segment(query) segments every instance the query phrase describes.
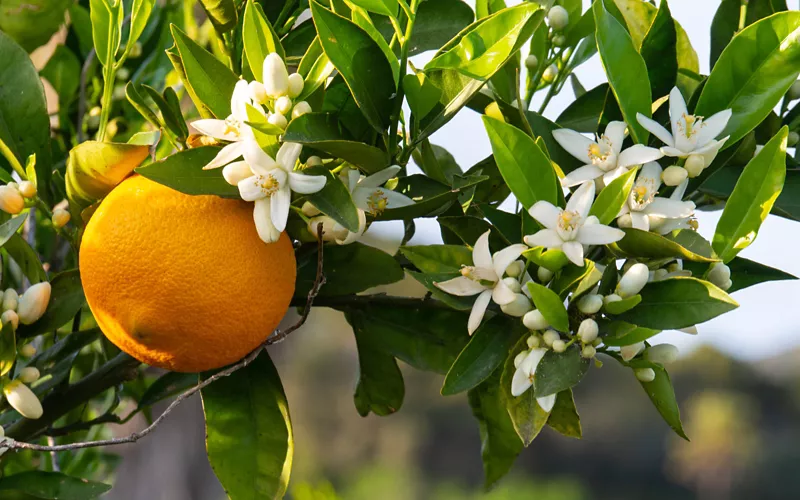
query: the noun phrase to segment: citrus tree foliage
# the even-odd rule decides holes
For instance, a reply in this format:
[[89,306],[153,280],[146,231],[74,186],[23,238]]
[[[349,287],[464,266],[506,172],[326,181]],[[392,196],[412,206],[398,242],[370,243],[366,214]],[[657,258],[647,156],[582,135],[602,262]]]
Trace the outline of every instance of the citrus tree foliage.
[[[202,0],[202,23],[178,0],[91,0],[27,10],[12,0],[0,6],[0,197],[4,292],[0,353],[4,392],[0,418],[10,448],[22,443],[67,445],[110,436],[109,424],[124,422],[208,378],[213,374],[154,373],[104,339],[85,302],[78,263],[79,240],[98,203],[125,178],[136,173],[186,194],[240,198],[253,203],[258,234],[269,245],[285,230],[294,242],[298,269],[294,305],[303,308],[316,276],[318,226],[322,226],[324,283],[314,305],[340,310],[351,324],[359,358],[354,404],[357,414],[387,416],[401,409],[405,393],[400,363],[443,375],[442,397],[465,394],[477,422],[487,486],[495,484],[546,426],[570,438],[581,438],[581,421],[572,388],[610,362],[628,368],[667,425],[686,439],[667,366],[676,356],[674,346],[657,343],[661,330],[703,334],[701,324],[739,306],[730,294],[758,283],[794,277],[737,255],[754,241],[768,213],[800,221],[800,179],[793,150],[799,130],[800,13],[787,10],[784,0],[722,1],[711,25],[711,72],[700,75],[697,55],[667,1],[595,0],[586,11],[579,0],[525,2],[441,0]],[[289,485],[295,431],[278,373],[265,350],[249,364],[202,388],[209,461],[232,499],[281,498]],[[0,490],[37,498],[96,498],[110,488],[98,480],[108,477],[116,462],[100,447],[54,454],[6,449]],[[461,113],[481,113],[483,126],[469,133],[488,137],[493,155],[462,166],[435,140],[440,129]],[[67,36],[43,68],[36,70],[27,53],[46,41],[68,17]],[[407,274],[428,291],[422,299],[371,294],[368,289],[401,281]],[[438,221],[443,245],[407,245],[421,217]],[[586,90],[573,71],[598,54],[608,81]],[[569,83],[576,99],[554,120],[543,115],[551,99]],[[711,240],[699,236],[696,209],[723,211]],[[49,117],[40,76],[52,86],[59,110]],[[382,223],[395,236],[379,240],[374,233]],[[425,51],[428,63],[417,68],[409,58]],[[544,99],[538,110],[529,104],[536,94]]]

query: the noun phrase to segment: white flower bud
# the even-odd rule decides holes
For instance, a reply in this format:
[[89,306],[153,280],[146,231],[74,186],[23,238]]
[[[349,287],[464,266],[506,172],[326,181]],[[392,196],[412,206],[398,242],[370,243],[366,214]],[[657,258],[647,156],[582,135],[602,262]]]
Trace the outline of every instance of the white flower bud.
[[507,287],[508,286],[514,293],[520,293],[521,291],[521,285],[519,281],[515,278],[511,277],[507,277],[503,279],[503,281]]
[[308,217],[315,217],[321,213],[310,201],[306,201],[301,208],[303,214]]
[[787,96],[790,101],[800,99],[800,80],[793,83],[790,87],[788,93],[787,91]]
[[528,297],[520,293],[516,293],[514,301],[500,306],[502,312],[510,316],[517,317],[523,317],[527,312],[531,310],[532,305]]
[[676,261],[671,263],[667,266],[667,271],[671,273],[679,272],[683,270],[683,266],[682,261],[680,259]]
[[679,329],[681,332],[692,335],[697,335],[698,331],[696,326],[692,326],[688,327]]
[[224,167],[223,166],[222,173],[223,177],[230,185],[237,186],[239,182],[254,175],[248,164],[244,160],[230,163]]
[[563,35],[557,35],[553,37],[552,42],[555,47],[562,47],[566,42],[566,37]]
[[318,166],[322,166],[323,164],[322,159],[318,156],[309,156],[305,164],[309,167]]
[[311,218],[308,222],[308,231],[316,237],[317,233],[317,227],[319,223],[323,223],[323,241],[334,241],[337,239],[343,240],[342,239],[346,238],[348,232],[345,228],[343,232],[337,232],[337,222],[330,217],[323,215],[315,217]]
[[30,384],[36,381],[40,378],[40,372],[36,367],[28,366],[20,370],[17,378],[21,381],[26,384]]
[[0,322],[3,325],[10,322],[14,331],[18,328],[19,322],[19,317],[17,313],[13,310],[5,310],[0,317]]
[[300,101],[295,104],[293,109],[291,115],[293,119],[297,118],[312,111],[311,106],[305,101]]
[[304,86],[304,80],[302,75],[298,73],[294,73],[288,76],[288,82],[289,86],[288,93],[289,97],[293,99],[297,97],[302,93]]
[[528,70],[533,71],[537,69],[539,62],[537,56],[533,54],[529,54],[526,58],[524,63]]
[[621,347],[620,351],[622,359],[627,362],[637,356],[645,347],[644,342],[639,342],[637,343]]
[[563,340],[559,339],[553,342],[552,347],[553,351],[557,353],[563,353],[566,349],[566,344]]
[[19,300],[17,313],[22,324],[28,325],[33,323],[42,317],[49,303],[51,292],[51,286],[49,282],[42,282],[29,287],[22,295]]
[[661,281],[667,278],[669,274],[669,272],[665,269],[658,269],[653,272],[653,275],[652,280],[655,281]]
[[652,382],[655,378],[655,371],[651,368],[641,368],[634,371],[635,375],[639,381],[647,383]]
[[518,368],[519,366],[529,354],[529,351],[523,351],[521,352],[515,356],[514,360],[514,364],[515,368]]
[[268,117],[267,121],[271,124],[282,129],[286,129],[288,122],[285,116],[279,113],[273,113]]
[[18,294],[15,289],[9,288],[3,293],[2,300],[2,307],[3,311],[8,310],[16,310],[17,308],[19,298]]
[[616,287],[616,294],[623,298],[631,297],[639,293],[647,283],[649,276],[649,268],[644,264],[640,263],[636,263],[623,275]]
[[722,262],[717,262],[713,264],[708,272],[707,277],[708,281],[719,287],[724,289],[723,285],[730,281],[730,268]]
[[261,82],[255,81],[251,81],[248,85],[249,93],[252,100],[259,104],[266,104],[269,99],[267,92],[264,86]]
[[581,352],[581,356],[586,359],[590,359],[594,357],[596,354],[596,348],[592,345],[588,345],[584,346]]
[[560,339],[560,334],[552,329],[546,331],[543,335],[543,339],[544,343],[548,346],[552,346],[554,342]]
[[693,178],[699,176],[705,167],[704,156],[696,154],[693,154],[688,156],[684,165],[689,177]]
[[577,306],[579,311],[585,314],[594,314],[598,312],[602,308],[603,304],[603,297],[597,294],[589,294],[582,297],[578,302]]
[[22,196],[26,198],[32,198],[36,196],[37,192],[37,188],[32,182],[28,181],[22,181],[19,185],[19,191]]
[[124,82],[128,80],[130,76],[130,71],[129,69],[124,67],[119,67],[116,72],[115,77],[116,79],[122,81],[120,82]]
[[789,133],[787,139],[787,145],[791,147],[791,146],[795,146],[799,141],[800,143],[800,134],[794,131],[790,132]]
[[525,266],[522,261],[518,260],[513,262],[506,268],[505,273],[507,276],[515,278],[519,277],[523,273]]
[[274,104],[276,112],[282,115],[287,115],[291,112],[292,108],[292,100],[287,96],[282,96],[276,99]]
[[622,215],[617,218],[617,223],[619,228],[631,228],[633,225],[631,214],[627,213]]
[[35,347],[31,344],[26,344],[20,348],[20,355],[24,357],[29,358],[33,357],[36,353],[37,351]]
[[53,212],[51,220],[55,228],[61,228],[65,226],[69,222],[71,217],[69,211],[62,208],[56,208]]
[[288,72],[284,62],[278,54],[273,52],[264,59],[262,76],[264,89],[269,96],[273,98],[277,98],[288,93],[289,87]]
[[555,64],[551,64],[551,65],[547,67],[543,73],[542,78],[545,82],[550,83],[554,81],[558,73],[558,68]]
[[688,173],[686,169],[677,165],[673,165],[668,167],[663,171],[662,176],[663,182],[668,186],[677,186],[683,182],[688,176]]
[[24,209],[25,201],[17,188],[10,185],[0,186],[0,210],[1,210],[12,215],[18,214]]
[[621,301],[622,299],[619,295],[615,294],[609,294],[604,297],[603,300],[604,305],[606,305],[613,302]]
[[526,313],[523,317],[523,322],[524,326],[530,330],[543,330],[548,328],[549,324],[545,319],[541,312],[537,308]]
[[542,266],[540,266],[537,271],[537,277],[541,283],[547,283],[553,278],[554,274],[552,271]]
[[598,336],[599,330],[598,325],[596,321],[590,318],[583,320],[579,326],[578,335],[583,343],[590,343],[594,341]]
[[659,344],[647,348],[644,353],[644,358],[652,362],[664,365],[674,362],[678,357],[679,352],[677,347],[671,344]]
[[538,335],[531,335],[527,338],[526,342],[529,348],[537,348],[541,346],[542,340]]
[[730,289],[732,285],[732,281],[733,280],[729,279],[727,281],[720,286],[718,287],[720,288],[724,291],[726,291]]
[[42,416],[43,410],[40,402],[36,395],[25,385],[19,380],[14,380],[3,386],[3,392],[9,404],[22,416],[29,419],[37,419]]
[[563,7],[558,5],[553,7],[548,11],[547,18],[548,22],[551,28],[556,31],[559,31],[565,28],[569,23],[569,16],[567,10]]

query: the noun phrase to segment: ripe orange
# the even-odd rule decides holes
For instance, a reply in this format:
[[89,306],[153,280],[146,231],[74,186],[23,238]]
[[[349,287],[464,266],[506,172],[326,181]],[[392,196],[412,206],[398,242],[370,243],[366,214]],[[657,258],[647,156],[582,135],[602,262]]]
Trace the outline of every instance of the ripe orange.
[[266,244],[259,239],[253,221],[252,204],[213,196],[188,196],[137,175],[122,182],[103,201],[86,227],[80,250],[80,271],[86,299],[103,333],[122,350],[145,363],[175,371],[196,372],[217,368],[237,361],[254,349],[271,334],[287,311],[295,287],[296,263],[291,243],[285,232],[277,243]]

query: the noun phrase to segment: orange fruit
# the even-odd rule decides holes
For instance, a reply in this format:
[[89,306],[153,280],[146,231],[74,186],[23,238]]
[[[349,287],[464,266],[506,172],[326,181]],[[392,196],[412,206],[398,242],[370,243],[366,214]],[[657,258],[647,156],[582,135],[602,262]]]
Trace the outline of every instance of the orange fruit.
[[80,250],[80,272],[87,302],[99,326],[108,339],[125,352],[145,363],[174,371],[197,372],[221,367],[239,360],[262,343],[275,330],[288,308],[295,288],[296,262],[291,242],[284,232],[277,243],[267,244],[259,239],[253,220],[252,203],[211,196],[189,196],[137,175],[126,179],[104,199],[86,227]]

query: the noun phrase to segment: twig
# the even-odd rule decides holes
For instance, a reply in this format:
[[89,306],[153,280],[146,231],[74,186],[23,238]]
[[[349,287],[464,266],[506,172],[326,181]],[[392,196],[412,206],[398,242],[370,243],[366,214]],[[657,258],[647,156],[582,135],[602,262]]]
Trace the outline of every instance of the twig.
[[96,55],[95,49],[93,47],[87,56],[82,68],[80,76],[80,80],[78,110],[77,122],[76,126],[77,132],[77,141],[79,144],[85,141],[85,138],[83,132],[83,120],[86,110],[86,82],[89,70]]
[[308,294],[306,305],[299,320],[294,324],[283,331],[277,330],[262,344],[240,361],[202,381],[190,389],[179,395],[153,423],[144,429],[124,437],[58,445],[41,445],[16,441],[8,439],[2,443],[2,448],[13,449],[28,449],[36,451],[51,452],[65,451],[78,449],[116,445],[135,442],[151,433],[178,405],[202,389],[220,378],[228,376],[250,364],[263,350],[267,346],[281,341],[304,324],[309,314],[314,301],[325,281],[323,270],[323,245],[322,230],[323,226],[320,222],[317,227],[318,247],[317,274],[313,285]]
[[81,421],[59,427],[51,427],[43,433],[48,437],[48,443],[54,437],[67,435],[78,431],[87,430],[95,425],[105,423],[121,423],[122,419],[118,416],[112,413],[107,413],[96,418],[86,421]]

